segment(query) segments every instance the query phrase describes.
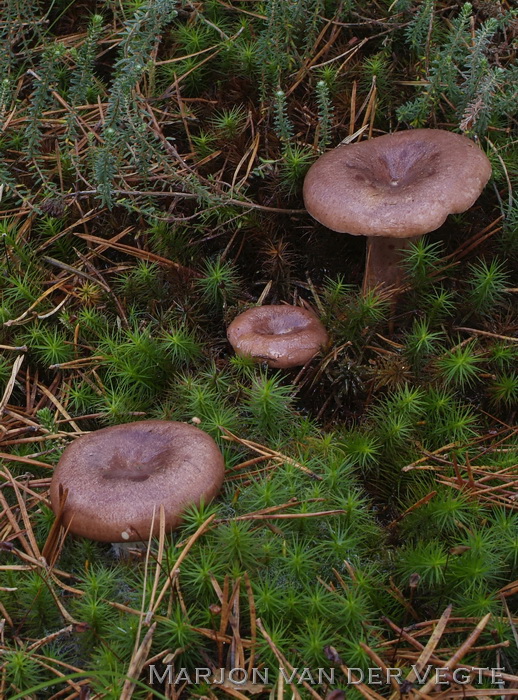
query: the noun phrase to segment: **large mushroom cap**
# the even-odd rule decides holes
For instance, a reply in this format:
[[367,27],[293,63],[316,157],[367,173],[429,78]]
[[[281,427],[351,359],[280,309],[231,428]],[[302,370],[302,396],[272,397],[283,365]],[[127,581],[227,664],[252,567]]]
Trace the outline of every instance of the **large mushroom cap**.
[[150,534],[152,519],[155,510],[153,536],[159,533],[159,506],[164,505],[166,532],[180,525],[182,512],[191,504],[210,501],[219,491],[224,477],[224,465],[223,456],[212,438],[200,429],[185,423],[156,420],[148,420],[109,427],[85,435],[66,447],[54,472],[50,489],[51,504],[55,512],[58,508],[60,486],[68,490],[63,517],[63,524],[70,527],[70,532],[96,540],[114,542],[147,540]]
[[300,307],[289,305],[268,305],[249,309],[235,318],[227,329],[227,337],[237,354],[252,357],[256,359],[266,361],[269,366],[275,368],[286,368],[303,365],[311,359],[328,341],[328,336],[324,327],[313,313]]
[[427,129],[415,129],[381,136],[364,142],[341,146],[323,155],[310,168],[305,179],[303,192],[306,209],[316,220],[334,231],[371,236],[391,236],[405,238],[430,232],[441,226],[449,214],[462,212],[471,207],[490,178],[491,166],[484,152],[467,137],[443,130]]

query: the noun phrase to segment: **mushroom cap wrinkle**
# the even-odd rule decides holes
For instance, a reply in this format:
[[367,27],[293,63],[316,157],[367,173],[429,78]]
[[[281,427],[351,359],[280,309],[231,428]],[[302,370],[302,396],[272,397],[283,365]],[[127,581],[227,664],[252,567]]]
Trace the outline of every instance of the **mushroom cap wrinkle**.
[[440,129],[414,129],[385,135],[361,142],[337,147],[320,157],[310,168],[305,179],[303,193],[306,208],[313,218],[334,231],[360,235],[404,238],[424,234],[440,227],[449,214],[461,213],[473,205],[491,176],[491,165],[483,151],[467,137]]
[[224,479],[224,459],[214,440],[205,432],[189,424],[171,421],[149,420],[113,426],[84,435],[66,447],[54,472],[50,489],[51,504],[56,513],[59,506],[60,485],[68,491],[63,514],[63,523],[72,533],[101,541],[115,542],[148,540],[153,522],[152,535],[158,535],[160,522],[160,504],[164,507],[166,532],[180,525],[182,512],[190,505],[210,501],[218,492]]
[[249,309],[235,318],[227,329],[227,338],[237,354],[265,361],[271,368],[286,368],[303,365],[311,359],[328,341],[328,336],[324,327],[314,314],[303,308],[291,305],[266,305]]

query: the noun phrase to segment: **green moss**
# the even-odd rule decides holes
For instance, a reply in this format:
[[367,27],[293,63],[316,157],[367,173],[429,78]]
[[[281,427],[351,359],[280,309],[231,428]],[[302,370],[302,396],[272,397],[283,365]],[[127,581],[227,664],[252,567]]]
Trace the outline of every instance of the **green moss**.
[[[438,616],[451,601],[454,617],[494,614],[479,646],[504,642],[507,671],[518,663],[512,630],[499,591],[518,576],[518,529],[513,499],[503,497],[502,475],[512,483],[518,449],[513,431],[518,397],[516,326],[516,143],[513,114],[516,73],[509,47],[514,12],[476,6],[447,7],[436,0],[374,4],[268,0],[260,3],[143,1],[99,2],[92,17],[65,0],[50,7],[7,0],[0,32],[11,48],[0,56],[0,182],[0,378],[0,451],[14,459],[2,458],[0,487],[12,514],[0,513],[2,565],[3,647],[0,652],[8,697],[46,697],[64,690],[64,663],[84,670],[91,693],[118,698],[135,649],[150,629],[136,611],[149,609],[163,589],[147,657],[191,668],[229,659],[228,636],[239,630],[247,662],[255,629],[255,663],[278,669],[277,657],[253,620],[259,618],[271,640],[295,667],[327,667],[333,646],[347,665],[366,668],[373,663],[362,643],[386,655],[389,618],[397,626]],[[396,129],[398,124],[446,128],[476,138],[493,163],[493,182],[472,208],[409,247],[404,262],[406,277],[397,301],[378,289],[360,293],[365,251],[364,238],[328,231],[304,213],[302,180],[321,150],[354,137],[363,139]],[[225,457],[226,481],[216,501],[187,508],[181,528],[166,536],[162,561],[156,540],[148,553],[126,558],[109,545],[67,535],[52,573],[32,550],[33,536],[41,551],[55,522],[45,491],[52,468],[64,447],[81,432],[149,417],[192,422],[215,438]],[[293,303],[312,307],[328,329],[330,342],[307,366],[280,372],[232,353],[225,334],[229,320],[257,303]],[[133,697],[160,693],[141,673]],[[490,647],[471,659],[481,666],[495,663]],[[196,685],[190,694],[219,694],[212,686]],[[448,636],[452,648],[466,637]]]

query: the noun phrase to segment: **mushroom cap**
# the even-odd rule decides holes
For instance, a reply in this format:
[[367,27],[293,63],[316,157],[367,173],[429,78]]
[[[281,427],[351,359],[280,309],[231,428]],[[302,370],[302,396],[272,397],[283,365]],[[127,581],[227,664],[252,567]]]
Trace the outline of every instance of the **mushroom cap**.
[[235,318],[227,329],[228,340],[238,355],[250,356],[256,359],[266,361],[269,366],[275,368],[286,368],[303,365],[311,359],[328,341],[328,335],[324,327],[314,314],[303,308],[291,305],[266,305],[249,309]]
[[60,486],[68,490],[63,516],[63,524],[76,534],[96,540],[113,542],[145,540],[149,538],[154,511],[153,535],[158,535],[160,522],[159,505],[164,505],[166,532],[180,525],[182,512],[191,504],[210,501],[219,491],[224,477],[224,459],[215,442],[206,432],[186,423],[157,420],[148,420],[112,426],[84,435],[66,447],[55,469],[50,488],[50,499],[54,512],[58,511]]
[[366,141],[338,147],[319,158],[310,168],[305,179],[303,193],[306,208],[313,218],[334,231],[360,235],[404,238],[424,234],[440,227],[449,214],[463,212],[473,205],[491,176],[491,165],[483,151],[467,137],[443,130],[433,129],[415,129],[388,134]]

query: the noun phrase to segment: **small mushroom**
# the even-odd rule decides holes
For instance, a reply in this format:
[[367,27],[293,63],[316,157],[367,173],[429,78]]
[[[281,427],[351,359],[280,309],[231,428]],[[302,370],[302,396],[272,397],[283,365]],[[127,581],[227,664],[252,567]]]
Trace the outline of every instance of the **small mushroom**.
[[324,327],[314,314],[303,308],[291,305],[266,305],[249,309],[235,318],[227,329],[227,338],[237,354],[264,361],[272,368],[286,368],[303,365],[314,357],[328,341],[328,336]]
[[203,431],[186,423],[157,420],[148,420],[113,426],[84,435],[66,447],[55,469],[50,486],[50,500],[54,512],[58,512],[61,488],[68,491],[63,513],[63,525],[75,534],[96,540],[115,543],[146,541],[150,535],[158,536],[160,523],[159,506],[164,506],[166,532],[180,526],[182,513],[189,505],[211,501],[218,492],[224,479],[224,459],[213,439]]
[[491,176],[490,162],[481,149],[465,136],[439,129],[414,129],[381,136],[367,141],[338,147],[319,158],[308,171],[304,184],[303,193],[306,208],[312,217],[333,231],[369,236],[363,287],[364,291],[378,285],[398,286],[402,279],[401,254],[411,241],[441,226],[449,214],[463,212],[473,205]]

